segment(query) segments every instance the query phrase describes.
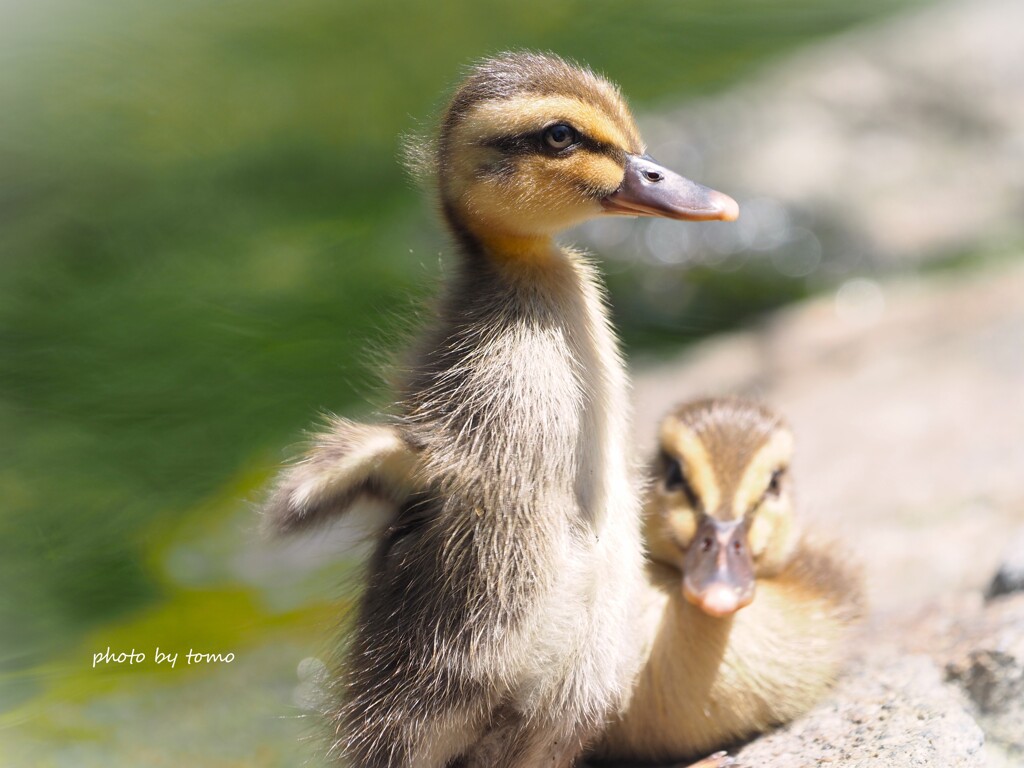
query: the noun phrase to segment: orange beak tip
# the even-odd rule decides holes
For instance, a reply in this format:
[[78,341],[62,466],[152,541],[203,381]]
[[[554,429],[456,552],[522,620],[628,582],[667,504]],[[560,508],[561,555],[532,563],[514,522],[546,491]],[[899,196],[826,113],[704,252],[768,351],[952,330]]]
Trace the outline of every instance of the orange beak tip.
[[710,194],[709,197],[719,212],[718,219],[722,221],[729,222],[735,221],[739,218],[740,212],[738,203],[732,197],[716,191]]
[[699,607],[706,613],[717,618],[725,617],[733,614],[741,607],[736,592],[724,585],[714,585],[701,595],[699,601]]

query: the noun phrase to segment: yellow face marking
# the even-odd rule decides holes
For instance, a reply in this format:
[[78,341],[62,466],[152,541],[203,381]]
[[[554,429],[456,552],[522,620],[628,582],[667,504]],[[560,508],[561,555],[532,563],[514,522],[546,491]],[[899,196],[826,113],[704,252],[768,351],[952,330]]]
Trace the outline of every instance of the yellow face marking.
[[674,508],[670,510],[666,516],[666,522],[672,533],[673,538],[676,544],[681,547],[688,547],[696,533],[697,525],[697,519],[695,510]]
[[649,499],[644,518],[644,539],[650,559],[681,570],[686,551],[696,531],[696,516],[692,510],[664,504],[665,500],[659,496]]
[[616,187],[622,182],[623,174],[623,167],[611,157],[590,152],[580,152],[567,159],[566,169],[580,180],[603,187]]
[[793,439],[791,433],[786,430],[777,430],[765,444],[754,454],[742,476],[733,497],[733,515],[738,519],[744,516],[761,499],[770,482],[773,472],[788,465],[792,456],[793,448]]
[[711,461],[701,440],[693,431],[676,421],[669,421],[662,424],[660,437],[662,446],[670,453],[682,459],[685,475],[694,492],[701,501],[705,510],[717,510],[721,500],[721,494]]
[[748,544],[754,558],[758,575],[767,575],[777,570],[786,562],[795,543],[795,531],[791,498],[785,493],[780,497],[764,497],[771,480],[772,473],[779,469],[788,467],[793,452],[793,437],[788,431],[780,430],[775,433],[770,440],[756,452],[739,482],[734,500],[734,511],[737,517],[748,513],[756,507],[748,534]]
[[452,138],[455,143],[463,146],[482,143],[497,136],[522,134],[541,130],[549,124],[565,121],[584,134],[596,140],[635,154],[643,154],[644,148],[634,127],[629,136],[621,130],[616,120],[595,106],[571,97],[555,95],[537,95],[525,94],[514,98],[480,102],[460,119]]

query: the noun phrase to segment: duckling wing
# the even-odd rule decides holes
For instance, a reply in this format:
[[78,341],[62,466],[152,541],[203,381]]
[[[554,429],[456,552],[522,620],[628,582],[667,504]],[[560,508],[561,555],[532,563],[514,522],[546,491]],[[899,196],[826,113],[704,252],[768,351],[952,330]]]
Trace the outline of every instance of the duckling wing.
[[266,529],[277,536],[303,530],[347,514],[365,496],[394,503],[392,518],[414,490],[414,474],[419,452],[394,425],[366,424],[335,417],[331,419],[326,429],[314,436],[311,446],[298,460],[281,471],[269,497],[262,507]]

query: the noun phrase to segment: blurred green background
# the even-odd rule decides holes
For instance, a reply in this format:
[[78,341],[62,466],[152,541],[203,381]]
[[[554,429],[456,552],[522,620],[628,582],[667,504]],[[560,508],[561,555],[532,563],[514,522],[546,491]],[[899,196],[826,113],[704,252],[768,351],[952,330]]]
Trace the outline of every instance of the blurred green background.
[[[307,582],[282,586],[272,564],[246,561],[253,520],[247,504],[308,425],[324,410],[358,415],[387,400],[374,368],[394,345],[394,331],[433,290],[446,245],[426,203],[397,162],[402,134],[426,129],[465,62],[505,48],[538,48],[580,59],[619,82],[640,113],[721,90],[796,47],[902,7],[891,0],[736,0],[441,3],[299,0],[288,2],[53,1],[0,4],[0,529],[0,747],[27,765],[294,765],[293,740],[306,726],[287,716],[297,659],[316,652],[339,603],[332,599],[345,567],[326,555]],[[755,267],[726,273],[696,272],[714,306],[680,302],[669,318],[647,314],[635,272],[612,267],[612,296],[629,353],[672,348],[809,292],[814,284]],[[92,652],[107,648],[234,651],[234,665],[168,672],[150,665],[91,670]],[[180,753],[182,728],[196,738],[186,760]]]

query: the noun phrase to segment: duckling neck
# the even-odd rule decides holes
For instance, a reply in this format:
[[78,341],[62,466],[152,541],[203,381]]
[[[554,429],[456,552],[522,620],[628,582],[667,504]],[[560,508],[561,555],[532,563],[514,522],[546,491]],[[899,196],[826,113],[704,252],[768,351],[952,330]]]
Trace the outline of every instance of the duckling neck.
[[[627,689],[636,664],[634,646],[622,628],[630,626],[634,593],[642,568],[638,505],[628,458],[629,410],[626,376],[595,269],[585,258],[546,239],[467,238],[448,280],[433,324],[419,346],[401,402],[405,422],[421,443],[425,477],[434,490],[435,514],[446,541],[473,542],[470,554],[445,567],[466,569],[463,577],[449,575],[445,583],[460,583],[473,628],[493,626],[518,628],[494,636],[493,653],[505,664],[535,665],[540,657],[579,671],[561,679],[609,697]],[[569,641],[563,628],[581,625],[581,606],[588,626],[586,648]],[[521,648],[510,644],[518,631],[531,633],[532,641]],[[474,653],[484,659],[492,646],[481,645]],[[550,690],[536,696],[562,696]]]
[[498,262],[509,265],[522,264],[535,264],[542,265],[554,258],[564,257],[565,253],[556,245],[551,237],[539,235],[494,234],[487,237],[478,238],[479,249],[488,257]]
[[445,205],[444,214],[449,229],[455,234],[463,254],[471,258],[484,257],[502,264],[543,264],[554,258],[565,255],[549,234],[512,232],[484,225],[460,214],[453,205]]
[[461,257],[447,284],[435,327],[426,337],[406,393],[406,412],[436,437],[442,435],[446,464],[457,455],[461,464],[501,479],[501,504],[531,511],[566,512],[564,493],[585,519],[595,524],[609,513],[636,520],[636,504],[628,462],[629,407],[627,377],[608,315],[598,272],[583,255],[559,246],[548,234],[519,235],[501,231],[483,234],[446,210],[446,215],[460,246]]

